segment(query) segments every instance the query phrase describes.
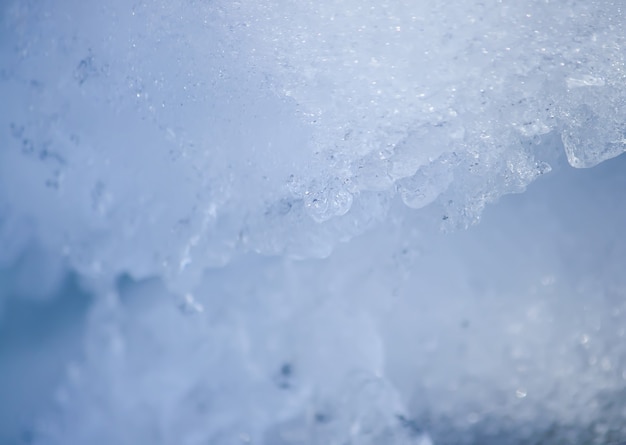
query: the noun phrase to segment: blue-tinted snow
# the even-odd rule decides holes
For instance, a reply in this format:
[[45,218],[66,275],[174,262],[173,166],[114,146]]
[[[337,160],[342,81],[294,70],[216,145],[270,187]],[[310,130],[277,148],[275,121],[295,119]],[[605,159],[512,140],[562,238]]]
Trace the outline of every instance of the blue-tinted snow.
[[284,2],[164,1],[148,3],[69,1],[6,1],[0,7],[0,440],[7,443],[364,444],[607,443],[624,440],[625,337],[622,227],[624,223],[624,102],[624,13],[619,3],[608,1],[373,2],[369,1]]

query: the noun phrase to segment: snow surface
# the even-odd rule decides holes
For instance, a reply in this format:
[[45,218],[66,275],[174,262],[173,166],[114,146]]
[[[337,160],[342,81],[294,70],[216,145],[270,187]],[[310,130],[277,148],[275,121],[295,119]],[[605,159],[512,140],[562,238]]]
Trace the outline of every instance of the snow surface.
[[607,443],[626,440],[626,318],[625,245],[620,235],[626,221],[624,166],[626,146],[626,16],[619,1],[326,1],[52,1],[8,0],[0,4],[0,439],[4,443],[69,444],[432,444]]

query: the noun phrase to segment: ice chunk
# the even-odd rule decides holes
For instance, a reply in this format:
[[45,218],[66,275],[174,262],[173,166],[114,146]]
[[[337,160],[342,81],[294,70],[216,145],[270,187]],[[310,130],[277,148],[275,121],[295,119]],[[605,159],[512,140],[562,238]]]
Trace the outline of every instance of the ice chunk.
[[[571,165],[578,168],[591,167],[603,161],[614,157],[626,152],[626,126],[622,121],[610,119],[605,121],[589,105],[583,105],[572,111],[571,120],[563,131],[562,138],[567,157]],[[617,116],[621,116],[623,112],[622,108],[614,110]]]
[[[7,103],[23,104],[2,112],[6,148],[0,156],[2,202],[14,220],[46,221],[46,227],[31,227],[52,250],[65,252],[70,262],[84,273],[108,282],[120,271],[131,271],[137,276],[163,273],[172,289],[189,293],[204,267],[225,264],[239,252],[253,251],[303,257],[327,254],[339,240],[346,240],[385,217],[387,209],[378,202],[391,202],[397,193],[411,207],[422,207],[432,202],[445,207],[445,226],[463,227],[476,221],[485,205],[506,193],[518,191],[546,170],[544,135],[559,132],[571,165],[591,166],[623,152],[622,30],[622,14],[606,1],[581,4],[470,2],[453,6],[405,2],[289,3],[267,0],[254,5],[219,1],[201,5],[175,1],[161,3],[161,9],[115,2],[95,9],[88,5],[7,2],[3,7],[2,91]],[[21,199],[7,191],[21,189]]]

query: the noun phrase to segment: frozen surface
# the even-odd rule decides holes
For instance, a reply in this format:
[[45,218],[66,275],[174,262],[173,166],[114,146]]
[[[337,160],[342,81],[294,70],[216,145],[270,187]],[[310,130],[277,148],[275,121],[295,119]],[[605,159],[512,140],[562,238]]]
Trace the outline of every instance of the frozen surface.
[[186,293],[206,266],[224,265],[238,251],[306,257],[327,255],[338,241],[348,239],[385,218],[392,200],[398,196],[410,207],[419,208],[435,201],[450,228],[476,222],[485,204],[505,193],[522,191],[528,183],[551,168],[553,135],[562,140],[569,162],[576,167],[592,166],[624,151],[624,25],[618,2],[486,2],[432,5],[427,2],[249,2],[168,2],[146,3],[36,2],[21,1],[2,4],[2,91],[4,103],[0,168],[3,239],[12,241],[2,254],[4,263],[15,257],[24,238],[37,236],[52,249],[63,252],[80,272],[109,281],[123,270],[138,277],[161,273],[169,286]]
[[[0,389],[23,403],[0,423],[0,442],[51,444],[411,444],[606,443],[625,439],[626,382],[624,244],[620,233],[625,223],[623,156],[596,167],[626,151],[625,14],[618,1],[317,1],[51,1],[7,0],[0,4],[0,329],[0,375],[7,376]],[[25,369],[25,376],[46,388],[38,398],[10,383]],[[537,178],[532,190],[487,208],[504,195],[522,192]],[[43,329],[54,341],[35,348]],[[37,320],[50,318],[63,321],[49,326]]]

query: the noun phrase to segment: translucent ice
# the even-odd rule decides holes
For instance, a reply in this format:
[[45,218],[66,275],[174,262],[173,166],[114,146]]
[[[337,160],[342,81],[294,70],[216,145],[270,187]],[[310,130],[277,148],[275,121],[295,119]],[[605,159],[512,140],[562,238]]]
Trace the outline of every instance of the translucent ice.
[[396,192],[410,207],[420,207],[436,200],[445,206],[445,226],[462,226],[475,221],[486,204],[504,193],[521,191],[534,178],[549,170],[551,133],[561,135],[571,165],[588,167],[623,152],[623,15],[618,5],[610,2],[464,2],[454,6],[421,2],[228,2],[192,3],[171,1],[154,4],[111,2],[103,5],[70,2],[6,2],[2,8],[2,93],[6,106],[3,112],[2,199],[5,231],[18,224],[56,250],[62,250],[80,272],[109,280],[123,270],[142,277],[158,272],[180,292],[190,290],[203,267],[224,264],[237,252],[253,251],[297,256],[326,255],[338,240],[349,239],[385,216]]

